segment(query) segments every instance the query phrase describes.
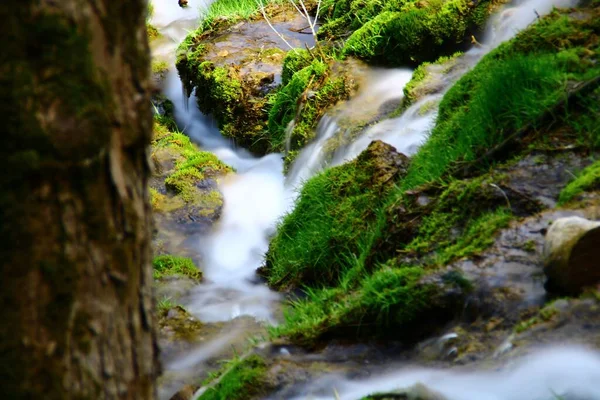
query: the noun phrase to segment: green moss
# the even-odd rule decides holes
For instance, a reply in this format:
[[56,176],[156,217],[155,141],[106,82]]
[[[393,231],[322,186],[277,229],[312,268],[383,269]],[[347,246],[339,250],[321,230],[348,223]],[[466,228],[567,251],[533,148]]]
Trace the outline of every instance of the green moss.
[[574,199],[579,195],[585,192],[600,190],[600,161],[596,161],[596,162],[583,170],[578,177],[569,183],[561,192],[559,198],[559,203],[564,204]]
[[452,66],[457,58],[464,53],[459,52],[449,56],[443,56],[439,58],[433,63],[425,62],[419,65],[415,70],[411,79],[403,90],[405,97],[400,108],[400,112],[415,102],[421,97],[426,94],[427,83],[428,83],[432,76],[430,71],[432,67],[439,66],[446,66],[447,69]]
[[[345,73],[333,74],[330,65],[314,58],[309,65],[293,73],[287,84],[276,91],[269,99],[268,127],[271,145],[274,149],[283,150],[286,137],[286,130],[291,122],[295,122],[291,135],[290,146],[291,153],[286,159],[286,166],[293,160],[294,151],[302,149],[314,136],[317,124],[324,113],[338,102],[348,98],[353,88]],[[298,59],[294,58],[288,60],[289,73],[295,68],[299,68],[309,61],[301,54]]]
[[286,86],[282,87],[273,95],[269,99],[270,109],[269,107],[268,126],[269,130],[276,144],[275,147],[284,143],[285,137],[285,131],[288,125],[296,116],[300,98],[311,85],[324,78],[329,71],[327,64],[315,59],[310,65],[293,74],[290,80]]
[[169,255],[161,255],[154,258],[152,263],[153,265],[153,275],[154,279],[160,279],[167,276],[178,275],[183,275],[199,281],[202,279],[202,273],[191,259]]
[[525,331],[539,324],[546,323],[551,321],[559,314],[559,310],[554,306],[554,302],[545,306],[539,311],[537,315],[528,319],[517,324],[514,330],[517,334]]
[[196,151],[194,155],[187,158],[176,163],[175,171],[165,179],[165,184],[168,189],[181,196],[184,201],[189,202],[193,201],[196,197],[196,191],[198,183],[204,180],[209,176],[215,176],[232,170],[220,161],[214,154],[208,152]]
[[474,255],[479,253],[491,246],[495,240],[495,235],[499,230],[508,226],[508,224],[514,217],[510,212],[504,209],[499,209],[492,212],[483,214],[481,217],[471,220],[465,228],[464,232],[455,243],[443,249],[437,256],[436,262],[440,265],[444,265],[457,258],[462,258]]
[[168,70],[169,67],[167,62],[162,60],[154,60],[151,65],[151,70],[153,74],[165,74]]
[[234,71],[224,67],[217,67],[211,62],[207,61],[200,64],[198,74],[198,85],[203,88],[203,92],[199,96],[199,105],[208,112],[215,112],[219,108],[224,107],[220,114],[225,114],[222,118],[225,124],[232,119],[239,103],[242,102],[242,85],[239,77],[235,76]]
[[153,124],[153,139],[155,142],[159,141],[167,136],[171,136],[172,132],[166,124],[162,123],[159,121],[159,117],[155,117]]
[[160,37],[161,36],[159,32],[156,27],[149,23],[147,23],[146,26],[147,33],[149,41],[152,41]]
[[165,186],[169,189],[180,195],[183,200],[190,203],[194,198],[195,191],[197,183],[205,179],[204,174],[195,168],[189,168],[187,169],[175,171],[172,175],[165,179]]
[[287,85],[290,81],[295,73],[309,66],[312,62],[312,58],[310,54],[307,50],[301,49],[296,49],[298,50],[288,52],[286,56],[283,61],[282,72],[282,85]]
[[411,324],[431,306],[435,290],[434,286],[419,283],[424,271],[418,267],[393,267],[385,266],[371,274],[363,276],[354,288],[341,286],[335,288],[308,290],[306,299],[294,302],[292,307],[287,309],[284,323],[270,331],[275,336],[284,336],[296,343],[311,345],[324,336],[333,334],[355,336],[359,335],[385,334],[391,331],[406,330],[395,338],[409,335]]
[[287,287],[302,284],[318,286],[336,284],[350,261],[339,256],[341,254],[352,254],[358,251],[361,236],[374,221],[376,208],[382,203],[383,194],[390,188],[392,181],[378,181],[373,178],[374,171],[380,167],[375,159],[365,159],[360,156],[357,160],[345,165],[329,169],[309,180],[304,186],[294,211],[285,217],[279,227],[276,237],[272,240],[267,259],[267,266],[269,270],[269,284],[278,287]]
[[164,297],[160,299],[159,299],[156,304],[156,310],[158,315],[161,316],[165,316],[168,312],[171,309],[177,306],[177,304],[169,297]]
[[464,40],[473,33],[481,30],[491,9],[489,1],[478,1],[474,7],[469,0],[451,0],[447,1],[433,1],[425,3],[398,2],[397,7],[386,7],[384,11],[377,14],[352,34],[345,44],[344,52],[367,60],[397,65],[402,64],[420,63],[426,61],[432,61],[443,55],[450,55],[469,41]]
[[[208,178],[213,178],[232,171],[232,168],[223,163],[212,153],[199,150],[185,134],[171,131],[155,117],[153,149],[155,152],[161,149],[167,149],[176,159],[175,167],[165,179],[165,186],[186,202],[201,203],[216,205],[215,191],[206,192],[198,190],[198,184]],[[160,200],[165,200],[154,193],[153,203],[160,209]],[[223,201],[217,191],[219,202]]]
[[[509,211],[505,208],[507,204],[499,199],[497,189],[494,182],[500,182],[502,178],[497,176],[487,175],[476,179],[456,181],[445,187],[433,202],[433,206],[425,210],[421,210],[425,215],[420,222],[415,238],[410,241],[403,250],[414,257],[423,258],[435,252],[434,258],[430,262],[441,265],[445,264],[456,258],[460,258],[475,254],[489,247],[493,242],[494,233],[506,226],[513,217]],[[392,213],[399,207],[411,209],[411,201],[403,197],[397,206],[388,211]]]
[[201,329],[203,328],[203,324],[195,318],[182,306],[176,303],[169,297],[164,297],[156,302],[156,312],[158,319],[158,323],[161,330],[161,334],[171,339],[190,341],[197,339]]
[[264,392],[267,388],[266,378],[267,372],[267,364],[265,360],[258,355],[254,354],[247,357],[235,359],[228,362],[218,375],[213,376],[211,380],[219,379],[218,383],[213,387],[209,387],[197,400],[245,400]]
[[165,201],[165,196],[157,191],[156,189],[152,188],[149,189],[150,193],[150,200],[152,208],[155,210],[159,208],[161,203]]

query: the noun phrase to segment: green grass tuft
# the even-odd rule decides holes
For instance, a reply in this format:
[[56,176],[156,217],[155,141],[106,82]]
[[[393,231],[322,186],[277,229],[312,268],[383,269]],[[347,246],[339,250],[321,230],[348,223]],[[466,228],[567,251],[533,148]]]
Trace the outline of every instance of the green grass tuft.
[[208,383],[217,379],[221,379],[214,387],[210,387],[195,400],[242,400],[251,398],[265,390],[267,369],[267,364],[264,359],[255,354],[244,358],[236,358],[225,364],[221,371],[211,377]]
[[171,300],[173,299],[169,297],[163,297],[162,299],[158,300],[156,306],[156,310],[158,315],[164,315],[171,309],[177,306],[177,304]]
[[564,204],[574,199],[579,195],[585,192],[600,190],[600,161],[596,161],[595,163],[586,168],[571,182],[561,191],[559,198],[559,204]]
[[371,275],[364,275],[353,290],[342,285],[336,288],[320,289],[307,289],[307,298],[292,303],[285,313],[285,323],[270,330],[273,336],[284,336],[297,343],[310,345],[325,335],[335,333],[349,335],[381,333],[391,327],[398,327],[411,322],[430,306],[430,301],[434,290],[433,286],[420,284],[419,280],[423,275],[423,270],[418,267],[392,267],[384,266]]
[[169,255],[161,255],[154,258],[152,263],[153,265],[153,278],[158,280],[167,276],[180,275],[186,276],[198,281],[202,280],[202,273],[191,259]]
[[364,159],[360,158],[350,163],[329,169],[309,180],[303,187],[300,198],[294,211],[285,217],[279,227],[277,236],[272,240],[266,263],[271,268],[269,272],[269,284],[279,287],[295,286],[300,283],[311,285],[334,285],[344,271],[346,263],[344,258],[340,258],[340,254],[352,254],[358,251],[361,237],[375,221],[375,211],[382,202],[385,193],[394,182],[379,182],[373,179],[373,171],[380,166],[375,159]]

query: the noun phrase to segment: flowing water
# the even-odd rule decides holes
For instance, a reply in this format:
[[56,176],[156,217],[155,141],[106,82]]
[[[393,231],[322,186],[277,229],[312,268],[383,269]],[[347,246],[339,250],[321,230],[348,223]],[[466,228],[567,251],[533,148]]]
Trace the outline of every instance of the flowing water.
[[[432,127],[437,116],[438,106],[445,92],[486,54],[505,41],[509,40],[539,17],[549,13],[555,7],[569,7],[576,4],[577,0],[525,0],[515,2],[490,19],[483,44],[474,47],[456,59],[450,69],[445,65],[430,67],[427,85],[430,93],[423,97],[409,107],[398,117],[384,120],[368,128],[357,137],[348,137],[349,132],[344,132],[335,119],[327,118],[319,125],[316,141],[304,149],[299,156],[298,161],[291,171],[289,181],[297,186],[299,180],[305,180],[327,166],[334,166],[355,158],[374,140],[381,140],[392,145],[400,152],[409,156],[415,153],[426,138]],[[403,88],[410,79],[406,69],[382,72],[375,71],[361,96],[349,102],[342,114],[362,113],[365,107],[381,106],[386,101],[394,99],[399,103],[404,97]],[[348,139],[332,153],[328,141],[340,135]]]
[[[414,392],[419,393],[416,385],[426,386],[427,399],[438,400],[591,400],[600,399],[600,354],[582,346],[541,350],[535,354],[499,371],[457,371],[426,369],[411,365],[398,366],[398,370],[392,373],[388,373],[363,381],[352,380],[342,376],[330,375],[310,384],[296,400],[355,400],[377,392],[391,392],[398,389],[415,388]],[[432,397],[433,392],[439,397]]]
[[[357,156],[375,138],[391,144],[405,154],[412,155],[425,139],[437,115],[437,105],[448,88],[492,49],[556,6],[568,6],[574,2],[569,0],[532,0],[516,2],[491,20],[484,45],[474,48],[461,56],[450,70],[435,67],[430,70],[434,91],[409,107],[398,117],[380,121],[358,134],[340,128],[339,120],[369,111],[373,113],[390,101],[400,102],[404,96],[403,89],[413,74],[407,69],[370,71],[361,92],[334,115],[324,117],[319,125],[316,139],[302,150],[286,179],[283,173],[282,155],[278,154],[256,157],[221,136],[212,119],[198,111],[194,94],[188,98],[184,95],[177,72],[171,67],[164,84],[164,93],[175,104],[175,117],[180,128],[203,148],[215,154],[238,171],[220,182],[225,204],[221,218],[212,232],[199,239],[195,249],[201,255],[206,282],[194,288],[183,300],[184,306],[203,322],[229,321],[240,316],[249,316],[261,321],[277,322],[280,297],[255,279],[255,270],[260,266],[279,218],[292,207],[298,190],[304,181],[328,166],[340,164]],[[509,369],[492,373],[474,372],[453,372],[403,367],[376,379],[359,382],[333,375],[312,383],[302,390],[301,398],[356,399],[371,392],[409,386],[420,382],[452,399],[529,400],[550,398],[549,387],[559,393],[571,393],[575,398],[600,400],[600,354],[575,348],[547,351]],[[176,47],[198,23],[199,10],[210,4],[210,0],[190,0],[188,9],[178,8],[176,0],[153,0],[154,14],[152,22],[164,36],[153,43],[153,56],[173,64]],[[229,345],[237,332],[231,331],[169,360],[165,364],[166,372],[198,369],[201,363]],[[174,389],[161,392],[161,398],[168,398]],[[338,147],[329,145],[334,138],[340,142]],[[337,396],[331,392],[331,387],[337,388]]]

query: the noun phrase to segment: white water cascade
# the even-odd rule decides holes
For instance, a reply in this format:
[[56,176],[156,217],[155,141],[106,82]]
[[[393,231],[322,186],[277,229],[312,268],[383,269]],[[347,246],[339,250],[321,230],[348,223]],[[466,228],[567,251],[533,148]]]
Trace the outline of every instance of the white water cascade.
[[[171,65],[163,90],[175,106],[175,117],[182,130],[205,149],[215,153],[221,160],[235,168],[236,172],[219,183],[225,204],[222,216],[212,232],[202,238],[197,245],[204,262],[203,269],[206,282],[196,287],[185,300],[185,307],[203,322],[227,321],[246,314],[260,320],[275,321],[279,296],[254,280],[256,268],[260,266],[279,218],[291,209],[302,183],[321,170],[354,158],[374,139],[383,140],[407,155],[412,155],[426,138],[437,116],[437,105],[448,88],[492,49],[534,21],[540,15],[550,12],[553,6],[570,6],[573,0],[530,0],[517,2],[492,19],[483,48],[473,48],[462,56],[451,71],[433,71],[433,79],[439,83],[436,93],[424,97],[395,118],[384,120],[368,128],[356,138],[350,137],[331,152],[330,139],[346,133],[340,131],[337,118],[363,111],[365,105],[377,109],[388,101],[401,99],[412,72],[405,69],[371,71],[360,93],[335,117],[326,117],[320,122],[316,139],[302,150],[286,179],[283,174],[282,154],[255,157],[221,136],[213,121],[197,110],[195,97],[186,98],[181,88],[181,83],[173,66],[176,47],[190,31],[198,26],[198,8],[207,6],[211,1],[189,0],[189,8],[180,9],[175,0],[153,0],[155,11],[152,22],[164,36],[153,44],[153,56],[167,60]],[[449,400],[553,400],[551,389],[558,394],[573,394],[572,399],[600,400],[600,355],[590,350],[576,348],[548,350],[512,368],[492,373],[474,372],[453,372],[398,366],[398,372],[362,382],[352,381],[340,376],[325,377],[321,382],[311,382],[301,399],[357,399],[370,393],[410,386],[420,382],[441,393]],[[166,365],[167,370],[193,369],[229,344],[229,335],[223,336]]]

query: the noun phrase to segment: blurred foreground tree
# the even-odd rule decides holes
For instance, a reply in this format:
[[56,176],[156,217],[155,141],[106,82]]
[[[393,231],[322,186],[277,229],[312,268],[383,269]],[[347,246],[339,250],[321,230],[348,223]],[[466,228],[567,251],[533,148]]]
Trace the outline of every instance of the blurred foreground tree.
[[150,215],[146,185],[149,173],[146,151],[151,135],[151,115],[149,103],[149,58],[145,27],[146,0],[25,0],[0,2],[0,31],[3,41],[0,57],[0,391],[4,399],[154,399],[154,381],[158,371],[156,340],[151,312]]

